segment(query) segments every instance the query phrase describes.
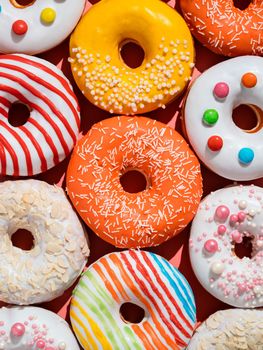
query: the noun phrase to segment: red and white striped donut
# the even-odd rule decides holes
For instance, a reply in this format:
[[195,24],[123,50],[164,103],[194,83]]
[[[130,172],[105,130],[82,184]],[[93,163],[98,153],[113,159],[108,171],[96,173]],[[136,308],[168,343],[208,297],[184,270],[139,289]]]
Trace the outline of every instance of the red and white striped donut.
[[[21,176],[29,176],[43,172],[54,166],[63,160],[71,151],[77,139],[80,123],[80,116],[78,103],[76,97],[68,80],[58,68],[52,64],[40,58],[23,55],[13,54],[15,55],[4,55],[0,56],[0,174],[4,175]],[[29,118],[25,124],[21,126],[15,127],[10,124],[8,120],[8,115],[10,107],[16,102],[20,102],[26,105],[30,109],[30,114]]]

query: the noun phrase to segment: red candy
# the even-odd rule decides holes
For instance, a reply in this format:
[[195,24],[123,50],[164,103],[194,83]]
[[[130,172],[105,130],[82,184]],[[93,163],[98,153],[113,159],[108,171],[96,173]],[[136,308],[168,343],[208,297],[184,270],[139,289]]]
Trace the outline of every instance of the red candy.
[[12,28],[13,32],[18,35],[23,35],[27,32],[28,28],[28,26],[26,22],[22,20],[18,20],[14,22]]
[[216,135],[213,136],[212,136],[208,139],[208,143],[207,144],[210,150],[213,151],[217,151],[221,150],[221,149],[223,146],[223,141],[221,137]]

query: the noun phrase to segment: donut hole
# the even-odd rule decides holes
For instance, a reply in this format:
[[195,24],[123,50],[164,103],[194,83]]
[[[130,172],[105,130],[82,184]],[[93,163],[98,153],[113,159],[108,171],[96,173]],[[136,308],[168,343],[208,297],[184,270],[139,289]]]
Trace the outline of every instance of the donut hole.
[[16,7],[19,8],[25,8],[30,6],[34,4],[36,0],[10,0],[11,4]]
[[252,2],[254,0],[233,0],[233,4],[235,8],[239,8],[238,9],[243,11],[243,10],[247,9]]
[[33,249],[34,247],[34,238],[31,232],[25,229],[18,229],[17,231],[12,234],[11,239],[12,245],[15,247],[25,251],[29,251]]
[[129,67],[133,69],[137,68],[141,66],[143,62],[145,57],[145,53],[143,49],[137,42],[130,40],[125,40],[120,46],[120,55],[121,57],[123,62]]
[[148,187],[148,182],[146,177],[144,173],[140,171],[135,169],[130,169],[132,170],[127,170],[125,173],[120,176],[120,182],[125,192],[132,193],[138,193],[143,191],[147,189]]
[[232,117],[233,121],[237,127],[248,133],[255,133],[259,131],[262,127],[263,125],[263,111],[258,107],[253,105],[249,105],[241,104],[233,110]]
[[141,323],[145,316],[145,310],[141,307],[133,303],[127,302],[126,303],[122,304],[120,308],[120,315],[123,321],[127,323],[132,323],[136,324]]
[[242,242],[240,243],[234,243],[234,252],[236,256],[240,259],[242,259],[245,257],[251,259],[252,257],[253,246],[252,241],[253,238],[244,236]]
[[18,101],[16,102],[15,102],[10,106],[8,114],[8,121],[11,126],[16,127],[22,126],[27,123],[28,120],[30,116],[30,111],[29,107],[25,104],[19,101]]

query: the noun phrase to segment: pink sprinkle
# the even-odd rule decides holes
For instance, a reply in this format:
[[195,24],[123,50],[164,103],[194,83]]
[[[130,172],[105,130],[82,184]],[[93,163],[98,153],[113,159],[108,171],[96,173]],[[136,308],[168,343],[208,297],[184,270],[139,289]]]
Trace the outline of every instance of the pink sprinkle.
[[37,327],[37,324],[33,324],[32,327],[34,329],[38,328]]
[[218,234],[223,235],[226,231],[226,226],[224,225],[219,225],[217,230]]
[[224,82],[220,82],[216,84],[213,91],[214,95],[218,98],[223,99],[227,97],[229,93],[229,88],[228,84],[227,84]]
[[4,321],[0,321],[0,325],[1,327],[4,326]]
[[239,212],[238,215],[238,220],[239,222],[243,222],[245,220],[246,216],[247,215],[243,212]]
[[232,226],[236,224],[238,221],[238,216],[234,214],[233,213],[230,217],[230,225],[232,225]]
[[233,241],[237,243],[241,243],[243,239],[241,233],[238,231],[236,230],[232,232],[231,235]]
[[1,335],[5,335],[6,333],[3,329],[0,333]]
[[210,253],[215,253],[218,249],[218,244],[216,240],[212,239],[208,240],[207,240],[204,245],[205,250]]
[[45,341],[41,340],[38,340],[36,344],[37,348],[42,349],[44,349],[46,345]]
[[45,350],[55,350],[55,348],[53,347],[46,347]]
[[25,327],[24,324],[20,323],[15,323],[11,328],[11,334],[16,337],[20,337],[24,335],[25,331]]
[[227,219],[230,213],[230,211],[228,207],[224,205],[220,205],[222,206],[218,206],[215,212],[215,219],[220,222],[225,222]]

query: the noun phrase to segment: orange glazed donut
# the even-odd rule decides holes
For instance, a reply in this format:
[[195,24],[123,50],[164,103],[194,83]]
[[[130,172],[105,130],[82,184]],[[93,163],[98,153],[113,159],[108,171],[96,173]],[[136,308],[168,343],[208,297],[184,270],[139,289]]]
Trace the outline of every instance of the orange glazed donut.
[[[87,135],[80,140],[74,150],[67,172],[67,189],[74,206],[87,225],[101,238],[117,247],[127,248],[155,246],[169,239],[182,231],[195,215],[202,193],[202,181],[199,162],[181,135],[171,128],[162,123],[143,117],[131,117],[124,116],[107,119],[93,126]],[[120,182],[121,175],[135,169],[145,175],[147,182],[146,190],[136,193],[129,193],[125,191]]]
[[239,0],[240,8],[235,7],[234,0],[180,0],[180,4],[185,19],[190,28],[193,35],[204,45],[216,53],[228,56],[251,55],[263,56],[263,0],[251,0],[249,6],[245,7],[249,2],[244,0]]

